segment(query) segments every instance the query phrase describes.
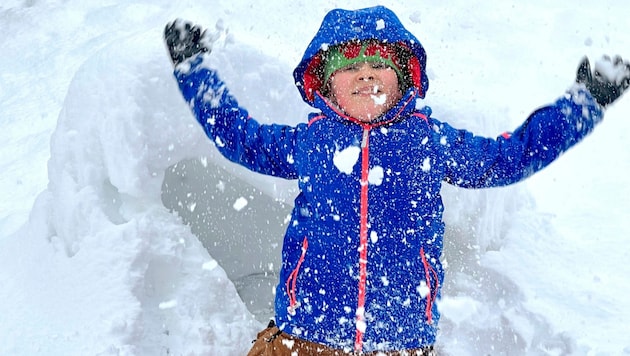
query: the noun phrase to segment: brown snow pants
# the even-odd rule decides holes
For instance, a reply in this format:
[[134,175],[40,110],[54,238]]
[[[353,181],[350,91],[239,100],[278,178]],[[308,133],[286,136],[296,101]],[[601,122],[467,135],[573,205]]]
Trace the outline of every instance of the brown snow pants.
[[[293,356],[297,355],[302,356],[314,355],[321,356],[338,356],[357,355],[354,353],[348,353],[338,349],[333,349],[321,344],[311,342],[297,338],[279,330],[272,322],[267,328],[257,334],[257,338],[247,356]],[[359,355],[372,356],[437,356],[437,353],[432,346],[427,348],[399,351],[377,352],[363,353]]]

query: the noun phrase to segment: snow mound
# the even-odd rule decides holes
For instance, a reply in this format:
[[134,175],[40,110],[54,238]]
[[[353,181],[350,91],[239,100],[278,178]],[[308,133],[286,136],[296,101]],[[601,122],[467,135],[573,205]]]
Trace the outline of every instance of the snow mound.
[[[162,47],[138,53],[134,49],[156,41],[154,32],[134,36],[105,49],[85,62],[72,81],[52,139],[48,189],[39,196],[28,224],[20,233],[27,238],[13,241],[0,255],[18,253],[25,248],[31,252],[21,261],[25,264],[10,266],[7,283],[23,282],[28,285],[18,289],[4,288],[0,295],[4,300],[17,298],[24,301],[24,310],[11,310],[14,316],[3,315],[11,320],[22,319],[39,323],[15,328],[2,347],[10,354],[107,355],[210,354],[214,355],[243,354],[250,346],[249,342],[261,326],[249,313],[223,269],[213,264],[214,260],[189,228],[160,202],[165,169],[197,151],[191,147],[209,147],[193,121],[180,119],[189,115],[179,97]],[[20,350],[10,341],[24,338],[23,333],[31,333],[31,350]]]

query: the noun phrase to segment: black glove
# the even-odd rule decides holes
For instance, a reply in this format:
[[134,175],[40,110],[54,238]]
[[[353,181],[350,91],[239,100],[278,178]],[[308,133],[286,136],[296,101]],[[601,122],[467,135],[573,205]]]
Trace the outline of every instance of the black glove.
[[605,107],[617,100],[630,85],[630,63],[623,61],[621,57],[617,56],[612,59],[608,56],[604,56],[601,61],[596,63],[594,71],[591,71],[589,60],[585,57],[578,68],[576,82],[584,84],[594,98],[601,106]]
[[206,30],[202,31],[202,28],[191,23],[177,18],[176,20],[166,25],[164,32],[164,38],[172,60],[173,64],[177,65],[199,53],[211,53],[211,43],[205,40]]

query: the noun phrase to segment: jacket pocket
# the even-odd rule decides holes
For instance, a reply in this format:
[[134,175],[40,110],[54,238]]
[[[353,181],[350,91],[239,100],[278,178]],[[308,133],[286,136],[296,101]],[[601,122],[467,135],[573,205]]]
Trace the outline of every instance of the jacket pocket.
[[421,248],[420,253],[422,262],[425,272],[426,287],[428,288],[428,293],[426,293],[427,302],[426,305],[425,313],[429,324],[432,324],[433,318],[432,311],[433,305],[437,297],[439,286],[439,281],[437,273],[433,267],[429,262],[427,258],[423,248]]
[[288,296],[289,300],[288,313],[291,315],[295,315],[295,310],[301,305],[297,300],[297,295],[296,288],[297,278],[299,274],[300,268],[305,258],[306,252],[308,248],[308,241],[306,237],[305,237],[302,243],[301,254],[296,266],[290,274],[285,284],[286,292]]

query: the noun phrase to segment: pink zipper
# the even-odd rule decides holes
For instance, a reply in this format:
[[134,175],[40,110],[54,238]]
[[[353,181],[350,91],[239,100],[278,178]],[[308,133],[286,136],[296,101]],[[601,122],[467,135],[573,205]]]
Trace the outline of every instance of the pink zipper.
[[362,350],[363,338],[366,326],[365,321],[365,301],[367,274],[367,259],[368,237],[368,223],[367,219],[368,207],[368,185],[369,163],[369,135],[370,127],[366,125],[363,128],[363,135],[361,144],[362,156],[361,164],[360,197],[360,234],[359,257],[359,274],[358,297],[358,303],[356,313],[356,328],[355,351],[359,352]]
[[305,255],[308,248],[308,241],[306,237],[305,237],[302,244],[302,250],[301,255],[295,268],[291,273],[288,278],[286,282],[286,291],[289,298],[289,304],[288,311],[290,315],[295,315],[295,311],[301,304],[297,301],[296,292],[296,284],[299,270],[305,258]]
[[[439,282],[437,274],[435,270],[429,263],[422,247],[420,252],[425,271],[425,277],[427,285],[429,289],[429,293],[427,295],[427,304],[425,312],[429,324],[432,324],[432,310],[433,304],[437,296],[437,292],[439,288]],[[431,274],[433,275],[433,279],[435,282],[435,286],[431,286]]]

